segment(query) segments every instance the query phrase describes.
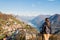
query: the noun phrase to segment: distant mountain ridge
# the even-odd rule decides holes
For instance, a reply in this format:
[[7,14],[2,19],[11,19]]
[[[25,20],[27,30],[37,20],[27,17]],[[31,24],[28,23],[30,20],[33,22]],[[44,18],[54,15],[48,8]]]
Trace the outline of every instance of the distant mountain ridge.
[[23,16],[15,15],[15,17],[25,22],[29,22],[35,17],[33,16]]
[[51,22],[58,23],[56,22],[60,23],[60,14],[56,14],[52,16],[51,15],[50,20]]
[[36,17],[32,20],[31,19],[31,23],[37,26],[38,28],[40,25],[41,21],[43,21],[46,17],[50,17],[50,15],[40,15]]
[[58,30],[60,30],[60,14],[54,14],[56,15],[51,15],[53,16],[49,17],[51,24],[52,32],[54,32]]

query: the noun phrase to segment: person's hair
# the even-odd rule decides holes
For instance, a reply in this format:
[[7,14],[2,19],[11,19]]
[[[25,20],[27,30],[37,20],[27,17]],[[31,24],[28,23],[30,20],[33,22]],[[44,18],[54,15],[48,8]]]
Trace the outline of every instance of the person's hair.
[[49,18],[45,18],[45,20],[48,26],[50,26],[50,22],[46,19],[50,19]]
[[45,21],[48,21],[46,20],[50,18],[45,18]]

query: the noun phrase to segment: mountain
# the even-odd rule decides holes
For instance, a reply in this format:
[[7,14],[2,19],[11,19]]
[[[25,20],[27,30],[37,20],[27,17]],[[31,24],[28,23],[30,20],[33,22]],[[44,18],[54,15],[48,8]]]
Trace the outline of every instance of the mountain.
[[56,14],[54,15],[49,18],[52,23],[56,24],[60,24],[60,14]]
[[29,22],[35,17],[33,16],[23,16],[15,15],[15,17],[23,21],[24,22]]
[[54,14],[56,15],[51,15],[53,16],[49,17],[51,24],[52,31],[53,33],[58,30],[60,30],[60,14]]
[[32,20],[31,19],[31,23],[35,25],[37,29],[40,27],[43,22],[43,21],[46,17],[50,17],[50,15],[40,15],[36,17]]
[[[28,40],[34,40],[37,39],[37,37],[41,40],[41,38],[42,36],[41,35],[39,36],[39,35],[37,35],[38,33],[37,29],[30,25],[29,25],[30,23],[27,23],[22,21],[22,22],[20,18],[19,19],[13,15],[11,14],[3,14],[3,13],[0,13],[0,40],[1,40],[6,37],[6,34],[8,36],[9,39],[10,37],[13,38],[13,40],[17,39],[16,40],[25,40],[25,39],[28,39]],[[51,37],[51,40],[53,40],[54,39],[55,40],[55,39],[60,39],[56,37],[60,37],[60,36],[58,36],[58,34],[60,35],[59,33],[59,30],[60,30],[60,14],[56,14],[49,17],[50,20],[51,21],[51,26],[56,35],[57,36],[53,35],[53,37]],[[40,26],[41,26],[41,24],[45,21],[43,21],[46,18],[42,19],[42,21],[40,22]],[[58,34],[56,34],[57,32]],[[37,28],[38,28],[38,25]],[[40,17],[39,17],[40,18]],[[38,20],[37,20],[38,21]],[[56,31],[56,32],[55,32]]]

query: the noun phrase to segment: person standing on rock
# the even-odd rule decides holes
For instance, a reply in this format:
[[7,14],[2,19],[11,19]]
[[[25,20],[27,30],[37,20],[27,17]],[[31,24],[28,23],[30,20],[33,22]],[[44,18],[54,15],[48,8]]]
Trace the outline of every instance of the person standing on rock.
[[42,29],[44,31],[42,31],[44,39],[45,40],[49,40],[49,38],[51,35],[51,24],[49,18],[45,18],[45,23],[44,21]]

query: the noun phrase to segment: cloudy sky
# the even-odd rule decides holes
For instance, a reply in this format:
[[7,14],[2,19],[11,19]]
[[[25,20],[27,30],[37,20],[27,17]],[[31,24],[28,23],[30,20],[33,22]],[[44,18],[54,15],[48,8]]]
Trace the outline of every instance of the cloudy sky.
[[60,0],[0,0],[0,10],[1,12],[9,14],[13,14],[23,16],[31,16],[44,15],[52,15],[57,13],[60,14]]

